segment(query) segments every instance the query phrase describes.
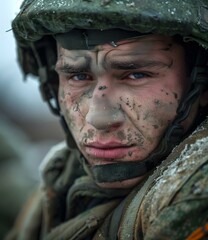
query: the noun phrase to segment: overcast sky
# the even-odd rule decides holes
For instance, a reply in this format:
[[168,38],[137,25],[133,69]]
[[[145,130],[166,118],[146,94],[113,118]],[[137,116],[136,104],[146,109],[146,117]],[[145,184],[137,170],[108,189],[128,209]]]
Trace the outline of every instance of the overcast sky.
[[16,15],[18,11],[21,1],[19,0],[11,0],[7,1],[3,1],[0,10],[0,97],[1,103],[3,103],[5,107],[9,108],[12,112],[16,111],[15,114],[19,114],[24,115],[29,118],[31,117],[35,118],[44,117],[50,117],[49,111],[45,103],[42,102],[38,88],[38,84],[36,80],[29,78],[27,82],[23,82],[23,76],[18,66],[17,61],[16,53],[15,42],[12,31],[8,31],[11,29],[11,21]]

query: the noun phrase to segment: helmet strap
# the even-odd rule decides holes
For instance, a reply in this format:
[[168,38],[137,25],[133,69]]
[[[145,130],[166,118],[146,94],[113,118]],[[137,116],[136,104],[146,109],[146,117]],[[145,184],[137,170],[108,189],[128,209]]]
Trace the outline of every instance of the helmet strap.
[[[171,124],[166,131],[160,143],[157,148],[153,151],[151,155],[145,159],[141,161],[137,161],[118,163],[103,165],[97,165],[92,167],[88,165],[86,160],[82,155],[81,161],[84,166],[85,170],[93,177],[96,182],[110,182],[121,181],[145,175],[148,172],[154,168],[162,162],[162,161],[183,138],[185,138],[184,130],[181,124],[189,115],[192,106],[195,101],[200,94],[204,85],[207,84],[207,78],[206,65],[207,57],[201,49],[199,49],[195,65],[191,73],[190,79],[191,83],[188,91],[183,99],[180,103],[177,110],[177,115]],[[67,144],[70,149],[77,148],[77,146],[73,138],[65,120],[61,112],[56,91],[55,90],[50,83],[49,79],[47,79],[47,68],[42,65],[40,59],[38,59],[39,71],[39,75],[41,82],[40,86],[42,94],[44,98],[47,102],[51,110],[54,114],[59,116],[62,127],[63,127],[67,137]],[[36,52],[36,58],[38,55]]]
[[207,78],[206,65],[207,57],[199,50],[197,56],[196,62],[191,74],[190,79],[191,83],[188,91],[183,99],[180,103],[177,110],[177,115],[172,123],[168,128],[165,133],[165,134],[157,148],[155,150],[150,156],[145,159],[141,161],[137,161],[118,163],[103,165],[98,165],[91,167],[87,164],[87,161],[83,159],[82,161],[85,162],[85,166],[94,178],[96,182],[110,182],[121,181],[138,177],[144,175],[151,170],[161,163],[168,155],[176,145],[180,143],[182,139],[186,137],[188,133],[184,134],[184,129],[181,123],[188,117],[191,110],[193,104],[200,94],[202,90],[204,85],[207,84]]
[[38,73],[40,81],[40,87],[39,85],[40,90],[43,100],[47,102],[49,108],[53,114],[60,117],[60,121],[62,128],[63,128],[66,135],[67,144],[70,149],[77,149],[77,146],[71,133],[68,127],[64,117],[61,112],[61,111],[58,99],[57,90],[57,86],[54,87],[51,83],[49,76],[48,69],[46,65],[44,65],[38,52],[35,47],[34,43],[31,42],[31,48],[35,57],[36,61],[38,65]]

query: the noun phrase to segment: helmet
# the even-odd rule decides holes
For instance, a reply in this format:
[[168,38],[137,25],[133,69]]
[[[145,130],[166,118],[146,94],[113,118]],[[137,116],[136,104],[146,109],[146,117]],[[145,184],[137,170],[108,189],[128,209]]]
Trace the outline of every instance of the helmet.
[[[121,180],[137,176],[139,171],[142,176],[148,170],[153,168],[158,162],[155,161],[156,156],[166,156],[181,139],[181,127],[180,123],[188,116],[192,104],[202,89],[196,86],[208,81],[205,68],[208,58],[203,49],[208,49],[208,4],[207,0],[201,0],[197,1],[191,0],[121,0],[51,0],[25,0],[22,5],[19,13],[12,23],[12,27],[18,46],[18,54],[20,64],[25,74],[31,73],[40,77],[41,89],[44,97],[48,102],[53,112],[60,115],[59,107],[57,98],[58,78],[54,70],[56,59],[55,44],[56,46],[55,38],[57,34],[67,33],[75,29],[107,31],[111,29],[118,29],[133,32],[138,32],[143,34],[154,33],[172,36],[180,35],[184,42],[194,42],[201,46],[195,63],[195,67],[191,74],[192,84],[186,97],[179,106],[178,111],[178,115],[167,131],[163,140],[156,152],[152,156],[141,163],[129,163],[117,164],[113,169],[108,165],[104,166],[106,172],[102,168],[96,167],[94,176],[100,181],[109,181]],[[67,135],[71,135],[62,116],[61,118],[66,130]],[[55,106],[52,104],[51,99],[55,99]],[[104,172],[110,173],[105,176]],[[104,179],[99,179],[101,175]]]
[[119,28],[136,31],[143,33],[148,32],[154,32],[166,35],[172,35],[179,34],[183,36],[187,39],[193,39],[208,48],[208,37],[207,33],[208,27],[208,5],[206,0],[201,0],[197,1],[191,0],[160,0],[156,1],[148,0],[144,1],[140,0],[100,0],[95,1],[89,0],[58,0],[54,1],[48,0],[25,0],[21,6],[21,10],[13,22],[12,26],[18,41],[22,42],[35,41],[39,40],[44,36],[67,32],[73,28],[86,29],[106,29]]
[[[208,5],[207,0],[201,0],[197,1],[191,0],[160,0],[156,1],[150,0],[99,0],[95,1],[89,0],[34,0],[24,0],[21,6],[20,12],[12,22],[12,28],[19,47],[19,60],[25,74],[30,73],[38,75],[38,60],[34,51],[29,51],[33,45],[39,51],[51,54],[50,49],[52,43],[48,40],[48,36],[52,36],[58,33],[65,33],[75,28],[82,29],[98,29],[103,30],[115,28],[123,29],[143,33],[160,33],[166,35],[174,35],[178,34],[182,36],[185,41],[195,41],[204,48],[208,48]],[[44,63],[51,70],[55,56],[50,54],[50,62]],[[42,52],[41,56],[46,62]]]

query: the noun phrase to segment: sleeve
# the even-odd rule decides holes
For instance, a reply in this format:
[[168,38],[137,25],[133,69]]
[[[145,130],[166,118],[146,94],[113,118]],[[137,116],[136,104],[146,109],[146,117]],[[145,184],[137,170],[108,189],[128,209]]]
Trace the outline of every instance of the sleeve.
[[57,215],[56,205],[60,206],[59,202],[60,198],[58,193],[63,191],[62,190],[68,183],[68,175],[67,167],[69,152],[65,143],[63,142],[51,148],[43,160],[40,166],[41,180],[41,185],[32,195],[28,200],[24,206],[22,210],[16,220],[14,226],[7,236],[6,236],[5,240],[30,240],[32,239],[37,240],[41,239],[46,227],[49,217],[46,213],[50,205],[49,211],[51,215]]
[[148,228],[144,236],[144,240],[185,240],[199,240],[197,239],[203,240],[208,239],[208,163],[207,163],[199,169],[180,190],[176,195],[173,200],[169,205],[161,210],[157,216],[153,219]]

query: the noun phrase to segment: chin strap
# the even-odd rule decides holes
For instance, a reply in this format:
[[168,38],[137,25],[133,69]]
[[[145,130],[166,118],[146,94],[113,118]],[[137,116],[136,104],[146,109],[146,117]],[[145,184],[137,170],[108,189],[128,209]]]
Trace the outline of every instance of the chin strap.
[[[49,75],[49,70],[47,64],[43,64],[43,62],[40,56],[40,54],[37,50],[35,45],[31,42],[30,46],[32,50],[38,66],[38,72],[40,83],[40,87],[39,85],[40,90],[43,100],[47,102],[49,108],[54,115],[59,116],[61,125],[66,135],[67,144],[70,149],[77,149],[77,146],[68,127],[64,117],[61,112],[61,111],[58,99],[58,84],[52,84],[53,81],[53,83],[58,82],[58,76],[53,76],[55,79],[50,79]],[[54,53],[50,52],[51,56]]]
[[[159,165],[162,161],[172,150],[184,137],[184,130],[181,124],[189,115],[192,106],[195,101],[200,94],[204,85],[208,84],[207,75],[208,77],[206,65],[208,57],[206,52],[200,48],[199,49],[196,61],[190,77],[191,86],[185,96],[181,101],[177,110],[177,115],[175,119],[172,123],[168,128],[162,140],[153,153],[145,159],[141,161],[136,161],[121,163],[117,163],[105,165],[89,166],[83,156],[81,156],[81,161],[85,168],[88,173],[93,177],[96,182],[110,182],[121,181],[137,177],[142,176]],[[42,65],[37,53],[34,47],[32,47],[35,56],[36,56],[39,67],[39,75],[41,84],[40,87],[43,97],[47,101],[49,106],[51,110],[54,114],[59,116],[62,127],[63,127],[67,137],[67,143],[70,149],[77,148],[77,146],[69,130],[66,122],[61,112],[56,91],[51,85],[49,80],[47,76],[47,68]]]
[[177,115],[172,124],[168,127],[162,140],[158,146],[150,156],[145,159],[141,161],[137,161],[118,163],[103,165],[98,165],[90,167],[82,155],[82,162],[86,168],[90,171],[96,182],[110,182],[121,181],[134,178],[145,175],[148,172],[153,169],[163,161],[165,157],[167,157],[175,146],[181,142],[181,140],[185,138],[184,128],[181,124],[189,115],[193,104],[200,94],[204,86],[208,84],[207,70],[205,66],[206,66],[207,56],[204,52],[199,49],[195,66],[193,69],[190,77],[191,85],[188,91],[185,96],[181,101],[177,110]]
[[108,182],[121,181],[145,175],[148,172],[154,168],[161,163],[164,159],[172,150],[184,137],[184,130],[181,124],[182,121],[189,115],[192,104],[199,95],[200,91],[201,91],[201,87],[196,88],[198,89],[194,89],[190,93],[187,98],[187,104],[182,104],[185,108],[184,111],[180,111],[172,124],[168,128],[162,140],[154,152],[150,156],[145,159],[141,161],[137,161],[118,163],[103,165],[96,165],[91,168],[92,174],[94,177],[95,181],[100,182]]

